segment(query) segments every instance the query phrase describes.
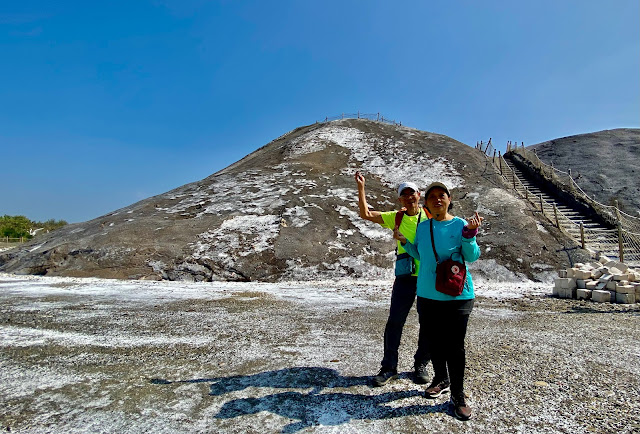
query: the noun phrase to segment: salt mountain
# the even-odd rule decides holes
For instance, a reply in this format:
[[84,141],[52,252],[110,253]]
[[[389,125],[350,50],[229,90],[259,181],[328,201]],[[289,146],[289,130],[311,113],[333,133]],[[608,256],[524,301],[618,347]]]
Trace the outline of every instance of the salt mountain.
[[516,197],[496,174],[481,152],[446,136],[372,121],[349,119],[300,127],[275,140],[228,167],[202,180],[144,200],[87,222],[69,225],[0,255],[0,270],[13,273],[134,279],[211,280],[256,280],[261,281],[327,279],[346,277],[391,278],[395,245],[389,231],[359,218],[354,172],[360,169],[365,175],[369,203],[375,210],[391,210],[398,207],[395,190],[400,181],[411,180],[423,188],[436,179],[453,187],[454,214],[467,217],[477,210],[486,217],[478,238],[482,251],[481,259],[471,267],[478,278],[546,279],[550,271],[567,263],[571,242],[544,221],[523,201]]

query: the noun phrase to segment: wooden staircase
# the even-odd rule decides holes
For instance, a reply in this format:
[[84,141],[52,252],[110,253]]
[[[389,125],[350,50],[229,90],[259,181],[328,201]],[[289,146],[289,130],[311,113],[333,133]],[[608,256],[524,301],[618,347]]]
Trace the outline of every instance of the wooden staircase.
[[613,259],[619,259],[619,240],[616,228],[612,228],[589,217],[578,209],[551,192],[543,188],[535,178],[527,172],[519,169],[507,154],[502,160],[508,165],[505,176],[521,196],[530,200],[549,220],[583,247],[593,252],[602,254]]

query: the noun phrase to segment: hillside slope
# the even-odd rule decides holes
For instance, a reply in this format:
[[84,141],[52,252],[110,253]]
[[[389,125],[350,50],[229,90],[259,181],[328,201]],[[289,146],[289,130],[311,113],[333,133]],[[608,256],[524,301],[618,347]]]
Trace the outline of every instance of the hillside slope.
[[367,176],[368,202],[377,210],[397,209],[395,188],[401,181],[412,180],[423,188],[436,179],[453,187],[454,213],[466,217],[478,209],[487,219],[480,232],[481,260],[473,266],[475,276],[491,278],[548,278],[549,271],[567,263],[575,248],[559,232],[536,221],[538,216],[504,186],[480,152],[446,136],[371,121],[350,119],[301,127],[271,142],[234,164],[202,180],[144,200],[87,222],[70,225],[0,255],[0,270],[14,273],[135,279],[276,281],[323,279],[341,277],[391,278],[395,245],[389,231],[359,218],[354,173],[359,169]]

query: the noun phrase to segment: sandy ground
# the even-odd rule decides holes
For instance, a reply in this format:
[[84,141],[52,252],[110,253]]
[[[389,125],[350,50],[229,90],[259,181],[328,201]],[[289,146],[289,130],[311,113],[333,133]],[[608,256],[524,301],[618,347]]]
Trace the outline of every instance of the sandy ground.
[[379,364],[390,289],[388,282],[306,282],[271,284],[144,282],[0,275],[0,424],[3,431],[20,432],[409,432],[640,432],[640,308],[636,305],[611,305],[549,298],[550,287],[529,283],[481,285],[467,336],[467,389],[474,412],[473,420],[464,423],[453,418],[447,395],[433,401],[423,398],[424,386],[413,385],[409,373],[418,329],[415,311],[409,317],[401,349],[401,378],[379,389],[368,385]]

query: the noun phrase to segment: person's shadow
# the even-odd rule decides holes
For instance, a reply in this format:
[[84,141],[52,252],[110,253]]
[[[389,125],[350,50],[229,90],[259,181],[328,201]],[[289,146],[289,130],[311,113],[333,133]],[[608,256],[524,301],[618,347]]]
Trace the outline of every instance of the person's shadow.
[[294,389],[312,389],[308,391],[289,391],[262,396],[234,399],[224,403],[220,410],[213,418],[228,419],[265,411],[298,421],[284,427],[282,433],[293,433],[310,426],[323,425],[341,425],[355,419],[385,419],[413,415],[441,412],[448,412],[449,407],[447,403],[438,404],[434,401],[423,400],[424,405],[392,406],[386,404],[402,399],[422,396],[422,390],[409,390],[371,394],[354,391],[350,394],[348,389],[369,384],[371,378],[366,376],[356,377],[343,377],[336,370],[318,367],[294,367],[284,369],[264,372],[252,375],[208,378],[174,381],[156,379],[150,380],[154,384],[190,383],[211,383],[209,396],[218,396],[252,387],[257,388]]

